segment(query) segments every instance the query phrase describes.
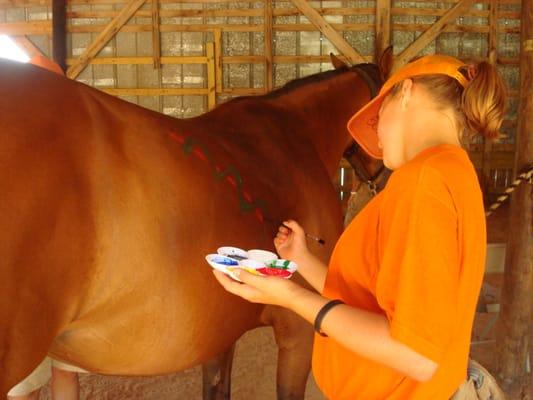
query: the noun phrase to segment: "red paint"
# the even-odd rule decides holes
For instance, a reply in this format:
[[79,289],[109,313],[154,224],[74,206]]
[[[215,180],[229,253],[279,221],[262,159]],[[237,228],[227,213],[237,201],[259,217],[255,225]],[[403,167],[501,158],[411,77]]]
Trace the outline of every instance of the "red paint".
[[198,148],[194,148],[193,151],[194,154],[199,158],[204,161],[207,161],[207,159],[204,153]]
[[229,183],[235,188],[236,188],[236,183],[233,177],[234,176],[228,175],[226,178]]
[[[171,138],[181,144],[185,144],[185,137],[174,132],[170,132],[169,135]],[[196,147],[192,151],[195,156],[202,160],[208,162],[207,158],[200,148]],[[235,189],[237,189],[237,185],[235,179],[229,174],[226,178],[227,182]],[[255,210],[255,215],[259,222],[263,223],[264,219],[261,211],[258,207]],[[250,203],[252,202],[252,196],[247,192],[243,190],[243,195],[246,200]],[[223,171],[220,165],[215,165],[214,168],[219,173]],[[266,268],[269,270],[276,270],[278,269]],[[274,275],[274,272],[270,273]],[[286,276],[290,275],[290,272],[288,275],[284,275]],[[278,271],[283,271],[282,269]]]
[[243,195],[245,199],[249,202],[253,202],[252,201],[251,197],[249,193],[245,191],[243,191]]
[[176,134],[176,133],[171,132],[169,135],[175,140],[181,144],[183,144],[185,141],[184,137]]
[[269,276],[288,277],[292,275],[290,271],[284,269],[274,268],[264,267],[266,268],[261,268],[257,269],[257,271],[265,275]]

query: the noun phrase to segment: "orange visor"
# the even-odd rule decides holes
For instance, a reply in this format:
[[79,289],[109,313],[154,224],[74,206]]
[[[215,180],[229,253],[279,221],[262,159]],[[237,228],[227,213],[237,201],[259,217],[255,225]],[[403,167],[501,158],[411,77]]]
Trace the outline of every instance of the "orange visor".
[[382,152],[378,145],[377,127],[378,121],[378,114],[383,101],[394,85],[406,79],[422,75],[442,74],[447,75],[455,79],[464,87],[468,84],[468,80],[459,69],[466,67],[464,63],[450,56],[436,55],[428,55],[420,58],[413,62],[409,63],[396,72],[385,82],[377,96],[351,117],[347,125],[348,130],[356,141],[368,154],[377,159],[382,159]]

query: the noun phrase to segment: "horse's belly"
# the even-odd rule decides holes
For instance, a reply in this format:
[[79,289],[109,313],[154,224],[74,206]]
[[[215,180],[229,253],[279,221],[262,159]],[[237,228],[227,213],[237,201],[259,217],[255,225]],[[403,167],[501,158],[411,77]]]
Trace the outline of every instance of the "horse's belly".
[[[245,302],[214,287],[197,284],[195,293],[181,289],[179,294],[166,291],[165,295],[151,293],[146,296],[129,296],[115,301],[111,301],[102,308],[67,326],[56,339],[50,352],[53,357],[91,371],[107,374],[136,375],[150,375],[177,372],[198,364],[211,358],[224,350],[247,330],[257,325],[259,307]],[[241,312],[231,312],[237,309]]]

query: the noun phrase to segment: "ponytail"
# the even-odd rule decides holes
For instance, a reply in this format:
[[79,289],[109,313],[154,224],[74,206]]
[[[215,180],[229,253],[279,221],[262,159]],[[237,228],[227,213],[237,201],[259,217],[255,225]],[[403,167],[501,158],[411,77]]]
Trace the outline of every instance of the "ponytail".
[[505,114],[506,102],[506,92],[505,85],[496,68],[496,67],[487,62],[482,62],[469,68],[469,73],[471,80],[463,91],[461,97],[461,108],[465,118],[464,121],[467,135],[472,136],[479,133],[488,139],[493,139],[497,138]]

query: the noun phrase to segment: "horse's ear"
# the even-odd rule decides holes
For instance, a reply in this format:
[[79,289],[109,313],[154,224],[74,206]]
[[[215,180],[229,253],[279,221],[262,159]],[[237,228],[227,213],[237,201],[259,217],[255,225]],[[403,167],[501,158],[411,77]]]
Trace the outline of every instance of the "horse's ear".
[[345,63],[332,53],[330,53],[330,58],[333,65],[335,69],[339,69],[348,67],[346,63]]
[[389,76],[392,70],[394,61],[393,50],[393,46],[391,45],[386,48],[379,58],[378,65],[382,79],[385,81]]

